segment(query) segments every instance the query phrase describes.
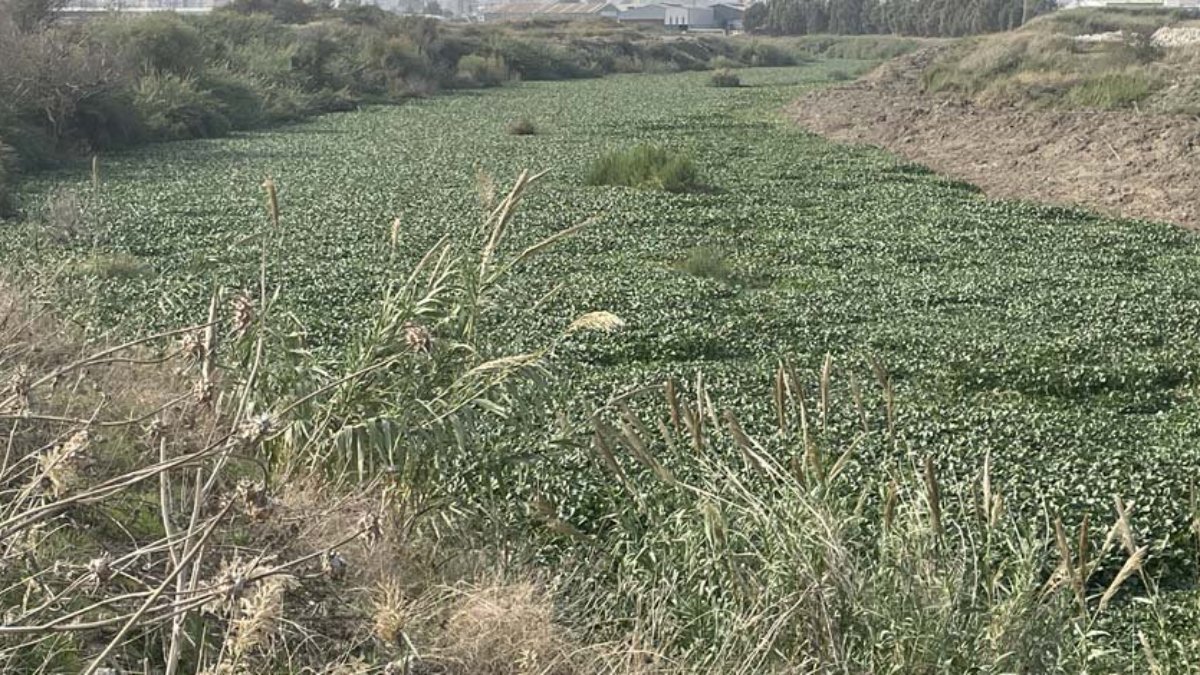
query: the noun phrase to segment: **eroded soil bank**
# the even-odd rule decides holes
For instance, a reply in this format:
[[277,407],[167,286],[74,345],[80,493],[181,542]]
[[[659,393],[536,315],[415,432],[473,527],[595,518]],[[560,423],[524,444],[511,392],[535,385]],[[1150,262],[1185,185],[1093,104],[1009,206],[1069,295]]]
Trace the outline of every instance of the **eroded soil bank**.
[[991,196],[1070,204],[1122,216],[1172,222],[1200,230],[1200,120],[1193,116],[1144,114],[1135,111],[1085,112],[985,106],[921,93],[920,72],[936,55],[936,47],[889,62],[864,79],[839,87],[816,90],[799,99],[789,111],[803,127],[837,141],[877,145],[938,171],[976,184]]

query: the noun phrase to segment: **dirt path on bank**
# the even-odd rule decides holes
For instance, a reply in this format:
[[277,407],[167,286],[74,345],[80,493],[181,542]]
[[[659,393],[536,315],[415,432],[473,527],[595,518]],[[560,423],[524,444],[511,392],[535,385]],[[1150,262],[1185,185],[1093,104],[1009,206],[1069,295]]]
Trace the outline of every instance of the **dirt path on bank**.
[[859,82],[813,91],[793,104],[789,113],[804,127],[836,141],[877,145],[942,173],[976,184],[990,196],[1077,205],[1111,214],[1175,223],[1200,230],[1200,117],[1140,114],[1132,111],[1108,112],[1073,112],[987,107],[953,99],[921,95],[919,83],[920,71],[936,56],[936,47],[889,62]]

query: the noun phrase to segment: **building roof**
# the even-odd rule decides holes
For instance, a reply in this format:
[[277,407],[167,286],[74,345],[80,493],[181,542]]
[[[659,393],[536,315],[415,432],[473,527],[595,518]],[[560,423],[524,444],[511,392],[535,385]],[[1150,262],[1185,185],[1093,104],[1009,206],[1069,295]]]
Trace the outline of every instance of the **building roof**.
[[554,3],[518,2],[490,7],[485,11],[494,14],[530,15],[577,14],[598,14],[607,9],[615,9],[610,3],[572,3],[566,2]]

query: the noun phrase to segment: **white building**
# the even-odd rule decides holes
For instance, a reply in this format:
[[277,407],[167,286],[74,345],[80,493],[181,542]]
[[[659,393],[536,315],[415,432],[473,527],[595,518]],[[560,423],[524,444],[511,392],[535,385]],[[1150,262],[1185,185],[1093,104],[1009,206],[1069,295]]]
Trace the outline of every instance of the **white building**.
[[585,19],[618,19],[619,9],[614,5],[606,3],[562,2],[541,3],[537,2],[518,2],[506,4],[487,6],[483,8],[484,18],[489,21],[502,20],[538,19],[561,20],[565,21]]
[[744,10],[738,5],[722,3],[702,2],[668,2],[655,4],[628,6],[622,9],[618,16],[618,22],[631,24],[662,27],[675,30],[704,29],[741,30]]
[[1091,8],[1155,9],[1165,8],[1170,9],[1191,9],[1200,10],[1200,0],[1058,0],[1059,9]]

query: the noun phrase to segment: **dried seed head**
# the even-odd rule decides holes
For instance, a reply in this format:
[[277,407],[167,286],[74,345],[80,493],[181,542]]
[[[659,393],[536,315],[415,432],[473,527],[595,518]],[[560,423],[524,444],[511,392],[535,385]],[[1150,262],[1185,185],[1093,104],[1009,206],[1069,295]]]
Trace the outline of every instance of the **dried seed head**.
[[269,435],[273,429],[273,423],[269,414],[264,413],[246,420],[239,425],[236,438],[238,442],[248,447],[256,445]]
[[410,350],[416,353],[428,354],[431,353],[433,346],[433,336],[429,329],[422,325],[414,322],[408,322],[403,325],[404,336],[406,344]]
[[192,390],[192,396],[197,405],[206,406],[210,405],[213,401],[215,394],[215,385],[210,379],[202,378],[194,383]]
[[91,559],[87,566],[88,572],[94,580],[98,587],[111,579],[114,573],[111,568],[112,558],[109,553],[105,552],[98,557]]
[[19,364],[10,376],[2,392],[4,398],[13,398],[15,404],[12,408],[18,412],[28,411],[31,407],[31,396],[33,377],[32,371],[24,364]]
[[161,417],[155,417],[147,426],[145,430],[145,438],[149,444],[156,444],[164,438],[166,430],[166,424]]
[[481,206],[486,210],[490,211],[495,208],[497,201],[497,185],[493,176],[489,173],[479,168],[476,173],[476,183],[477,193]]
[[401,230],[402,220],[400,216],[397,216],[393,221],[391,225],[390,236],[390,244],[392,248],[396,247]]
[[374,631],[377,638],[385,644],[398,646],[403,644],[405,640],[404,631],[407,625],[408,613],[406,609],[407,602],[402,588],[394,581],[390,580],[380,584],[374,602]]
[[346,559],[337,550],[332,550],[322,557],[322,573],[333,581],[340,581],[345,577],[348,566]]
[[358,523],[358,528],[362,533],[369,547],[372,547],[382,540],[383,535],[382,528],[382,522],[378,515],[374,513],[366,513],[360,519]]
[[207,351],[205,343],[205,336],[202,330],[185,332],[180,339],[180,353],[191,363],[200,363],[205,359]]
[[253,481],[245,479],[238,483],[236,491],[241,503],[243,512],[252,520],[260,522],[266,521],[273,515],[277,508],[278,502],[270,495],[269,491],[265,485],[260,486]]
[[237,608],[249,585],[246,580],[266,570],[262,567],[253,567],[237,558],[224,560],[216,575],[206,585],[206,591],[213,594],[213,598],[205,605],[205,609],[211,612],[223,615],[230,615]]
[[273,637],[280,619],[284,613],[284,602],[286,591],[296,586],[296,578],[286,575],[275,575],[256,583],[250,593],[241,598],[238,615],[233,622],[232,627],[234,634],[232,645],[233,654],[241,656],[266,643]]
[[39,466],[43,481],[55,497],[61,497],[84,486],[87,480],[87,471],[92,463],[89,451],[91,439],[89,432],[85,429],[75,433],[64,442],[54,447],[39,457]]
[[248,292],[244,291],[235,296],[232,300],[233,328],[233,332],[236,337],[240,338],[244,336],[253,324],[255,319],[255,303],[253,298]]

